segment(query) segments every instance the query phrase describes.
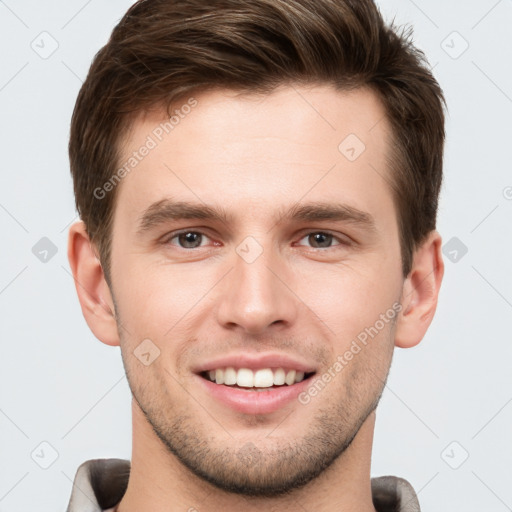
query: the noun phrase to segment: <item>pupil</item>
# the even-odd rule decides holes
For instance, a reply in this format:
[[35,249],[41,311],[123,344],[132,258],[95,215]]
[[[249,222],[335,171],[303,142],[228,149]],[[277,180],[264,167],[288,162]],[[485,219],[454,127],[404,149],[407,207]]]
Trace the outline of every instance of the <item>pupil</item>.
[[316,233],[312,235],[310,235],[310,242],[313,241],[312,245],[314,246],[329,247],[332,235],[331,235],[324,233]]
[[189,233],[183,233],[179,235],[179,239],[181,244],[186,248],[198,247],[197,246],[198,239],[200,243],[200,234],[191,232],[187,232]]

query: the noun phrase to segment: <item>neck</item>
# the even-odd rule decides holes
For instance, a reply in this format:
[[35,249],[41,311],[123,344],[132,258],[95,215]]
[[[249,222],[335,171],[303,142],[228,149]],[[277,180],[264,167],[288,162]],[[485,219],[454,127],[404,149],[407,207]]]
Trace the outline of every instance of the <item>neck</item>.
[[242,510],[249,512],[258,512],[262,510],[277,510],[285,512],[298,510],[298,502],[304,510],[314,510],[320,512],[375,512],[371,495],[370,472],[371,453],[375,420],[375,411],[368,416],[350,445],[340,457],[317,478],[302,488],[280,497],[272,498],[245,497],[220,490],[191,473],[173,454],[169,452],[154,432],[134,400],[132,402],[133,438],[131,468],[127,490],[115,512],[135,512],[141,510],[150,510],[154,512],[198,512],[205,509],[211,512],[232,512]]

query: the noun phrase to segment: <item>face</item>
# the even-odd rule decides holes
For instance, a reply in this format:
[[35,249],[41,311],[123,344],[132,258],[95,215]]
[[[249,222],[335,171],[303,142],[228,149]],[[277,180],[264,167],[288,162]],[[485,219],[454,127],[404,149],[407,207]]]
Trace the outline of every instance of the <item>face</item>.
[[223,489],[247,495],[271,496],[305,485],[341,456],[379,401],[392,358],[396,314],[403,284],[397,216],[388,182],[391,174],[386,166],[390,131],[381,102],[369,91],[338,92],[327,86],[308,88],[283,86],[268,96],[252,96],[223,91],[196,94],[168,134],[161,130],[162,113],[139,117],[123,147],[125,162],[144,145],[150,148],[120,183],[113,225],[112,254],[112,291],[121,340],[122,355],[132,393],[145,418],[170,452],[197,475]]

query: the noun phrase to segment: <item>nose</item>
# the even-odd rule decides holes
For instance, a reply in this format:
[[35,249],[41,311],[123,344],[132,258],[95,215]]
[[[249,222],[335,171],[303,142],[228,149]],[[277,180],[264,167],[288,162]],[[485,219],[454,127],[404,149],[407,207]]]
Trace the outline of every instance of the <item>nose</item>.
[[270,254],[271,250],[265,250],[253,261],[248,261],[238,254],[234,255],[234,268],[229,272],[224,281],[217,308],[217,319],[222,327],[233,330],[238,328],[246,334],[258,335],[263,333],[271,327],[276,328],[290,327],[297,318],[299,303],[293,292],[290,269],[286,268],[286,263],[278,255],[274,256]]

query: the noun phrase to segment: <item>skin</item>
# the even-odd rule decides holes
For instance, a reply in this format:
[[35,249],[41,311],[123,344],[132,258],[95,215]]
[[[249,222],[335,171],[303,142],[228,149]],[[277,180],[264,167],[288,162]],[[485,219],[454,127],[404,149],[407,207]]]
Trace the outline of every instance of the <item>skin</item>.
[[[113,224],[112,257],[112,289],[106,283],[95,247],[90,243],[82,221],[70,227],[68,256],[85,320],[98,339],[111,346],[119,345],[132,392],[133,430],[132,466],[128,489],[118,508],[119,512],[204,510],[215,511],[297,510],[298,501],[306,511],[373,511],[370,483],[370,463],[376,408],[389,371],[394,347],[412,347],[421,341],[434,315],[443,271],[440,236],[434,230],[414,253],[412,272],[405,278],[402,274],[397,214],[388,181],[392,177],[386,165],[391,133],[382,105],[372,91],[361,89],[346,93],[321,84],[314,87],[283,86],[267,96],[243,95],[230,91],[210,91],[194,95],[199,104],[120,182]],[[193,370],[201,363],[226,354],[286,354],[308,362],[321,377],[361,332],[399,301],[403,309],[306,405],[294,400],[270,414],[246,414],[235,411],[208,395]],[[151,204],[165,199],[222,208],[232,217],[225,222],[200,219],[169,219],[138,235],[140,217]],[[321,202],[352,207],[373,218],[373,228],[346,220],[293,221],[280,216],[294,205]],[[154,111],[138,118],[123,145],[124,158],[140,147],[162,119],[162,112]],[[349,161],[337,148],[348,134],[357,134],[367,148],[355,161]],[[132,353],[148,337],[161,353],[148,367]],[[262,253],[250,264],[236,252],[246,237],[253,237],[261,245]],[[183,248],[183,239],[172,235],[180,229],[204,234],[193,239],[199,247]],[[332,234],[315,244],[315,232]]]

